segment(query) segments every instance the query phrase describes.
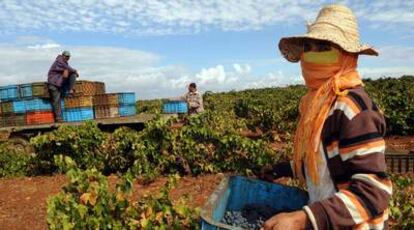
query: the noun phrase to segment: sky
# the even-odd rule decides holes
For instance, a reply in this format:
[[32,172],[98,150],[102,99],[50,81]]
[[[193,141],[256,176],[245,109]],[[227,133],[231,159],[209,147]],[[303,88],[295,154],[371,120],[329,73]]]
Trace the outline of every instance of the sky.
[[69,64],[80,72],[80,80],[104,81],[108,92],[135,92],[138,99],[148,99],[169,97],[184,94],[189,83],[196,82],[201,92],[210,91],[216,92],[278,86],[303,83],[299,65],[287,62],[276,47],[281,37],[305,34],[307,22],[313,22],[321,6],[332,3],[345,4],[353,10],[358,19],[361,42],[372,46],[379,51],[380,56],[360,56],[358,69],[363,78],[396,77],[406,74],[414,75],[414,0],[377,0],[373,1],[353,0],[345,1],[285,0],[82,0],[0,0],[0,85],[4,85],[46,81],[48,69],[58,54],[67,49],[73,54]]

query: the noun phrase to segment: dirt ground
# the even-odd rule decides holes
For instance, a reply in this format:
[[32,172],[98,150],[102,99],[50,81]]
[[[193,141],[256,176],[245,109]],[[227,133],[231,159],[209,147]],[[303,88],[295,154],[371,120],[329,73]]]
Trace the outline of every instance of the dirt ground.
[[[67,181],[64,175],[56,175],[56,176],[25,178],[0,179],[0,229],[9,230],[39,230],[47,229],[46,218],[46,199],[60,192],[61,188]],[[176,188],[171,193],[171,198],[174,200],[183,195],[188,195],[192,201],[190,205],[196,207],[202,207],[204,203],[223,177],[222,173],[217,175],[210,175],[198,177],[183,177],[179,182]],[[161,178],[150,184],[145,186],[135,183],[134,189],[133,200],[142,195],[155,192],[166,182],[166,178]],[[109,177],[110,184],[114,184],[117,178]]]
[[[55,176],[48,176],[25,178],[0,179],[0,230],[5,230],[46,229],[46,202],[47,198],[60,192],[61,188],[66,182],[66,177],[60,174]],[[191,205],[195,207],[202,207],[204,203],[220,181],[224,175],[220,174],[218,175],[211,175],[196,177],[185,177],[181,179],[176,189],[173,190],[171,194],[172,199],[176,199],[181,196],[187,194],[192,200]],[[409,153],[414,153],[414,136],[409,137],[390,137],[386,139],[387,149],[391,151]],[[134,186],[134,199],[141,195],[156,191],[165,183],[166,178],[161,178],[152,183],[145,186],[136,183]],[[280,143],[271,147],[278,148],[282,148],[284,144]],[[110,184],[114,184],[115,178],[109,177]]]

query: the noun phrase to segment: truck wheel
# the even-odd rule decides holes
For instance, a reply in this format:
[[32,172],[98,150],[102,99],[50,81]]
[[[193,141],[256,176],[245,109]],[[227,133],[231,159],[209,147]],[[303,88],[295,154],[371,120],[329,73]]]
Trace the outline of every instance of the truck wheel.
[[8,141],[10,145],[10,149],[11,148],[20,152],[26,153],[27,155],[31,155],[35,152],[33,147],[32,147],[27,139],[23,137],[10,137]]

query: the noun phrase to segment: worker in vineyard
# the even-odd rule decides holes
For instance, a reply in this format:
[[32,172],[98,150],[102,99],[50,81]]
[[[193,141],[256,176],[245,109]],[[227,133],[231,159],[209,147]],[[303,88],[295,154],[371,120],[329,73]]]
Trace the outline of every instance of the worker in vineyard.
[[74,93],[74,88],[76,79],[79,75],[78,71],[70,66],[68,62],[71,55],[69,51],[63,51],[62,54],[57,56],[54,62],[51,66],[48,73],[48,87],[50,95],[53,110],[56,122],[62,122],[61,98],[66,95],[70,95]]
[[184,95],[178,97],[167,99],[170,100],[179,100],[186,101],[188,105],[188,113],[189,115],[193,115],[198,114],[204,111],[202,95],[198,92],[196,83],[190,83],[188,87],[188,92]]
[[284,57],[291,62],[299,62],[308,92],[300,101],[300,118],[294,140],[294,154],[292,162],[282,162],[262,171],[261,177],[268,180],[284,176],[295,176],[307,185],[309,196],[309,202],[302,210],[278,214],[267,220],[263,226],[263,230],[326,229],[388,229],[387,222],[389,213],[388,202],[392,194],[392,184],[386,172],[384,135],[385,131],[384,116],[364,90],[363,83],[357,70],[358,55],[379,55],[375,49],[367,45],[360,45],[358,27],[356,18],[350,9],[341,5],[328,5],[321,9],[315,21],[309,25],[306,35],[282,38],[279,43],[279,48]]

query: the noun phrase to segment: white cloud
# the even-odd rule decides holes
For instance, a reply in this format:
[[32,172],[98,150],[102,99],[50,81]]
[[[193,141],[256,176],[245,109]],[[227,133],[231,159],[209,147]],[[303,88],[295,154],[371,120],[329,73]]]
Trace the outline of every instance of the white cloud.
[[348,4],[354,5],[358,15],[366,20],[371,22],[378,23],[383,22],[387,24],[398,23],[407,23],[408,26],[414,22],[414,12],[413,14],[414,6],[414,1],[388,1],[384,0],[376,1],[363,1],[353,0]]
[[[61,53],[63,49],[71,50],[72,58],[69,63],[74,67],[80,71],[81,79],[88,80],[106,81],[108,90],[113,91],[126,91],[130,90],[137,91],[136,85],[130,85],[127,79],[136,76],[137,74],[144,75],[151,68],[158,62],[159,56],[155,54],[146,52],[121,48],[110,47],[66,46],[61,46],[57,44],[40,44],[36,45],[25,46],[7,45],[0,45],[0,56],[9,57],[0,59],[0,85],[15,84],[30,82],[45,81],[47,78],[47,73],[56,56]],[[162,69],[153,70],[152,72],[166,72]]]
[[206,90],[218,91],[238,90],[252,88],[259,88],[279,86],[284,86],[292,84],[303,83],[301,77],[302,76],[289,75],[280,71],[270,72],[263,75],[258,75],[252,72],[252,67],[247,64],[242,64],[234,63],[231,67],[227,69],[222,65],[218,65],[207,69],[203,69],[193,77],[193,81],[198,82],[200,86]]
[[[290,65],[291,69],[296,69],[292,72],[282,67],[286,61],[277,59],[273,60],[268,59],[256,60],[242,60],[231,62],[226,62],[194,71],[183,65],[160,65],[162,57],[158,54],[125,48],[101,46],[70,46],[62,45],[48,39],[44,39],[44,43],[40,42],[42,38],[34,37],[18,38],[18,43],[12,45],[0,44],[0,56],[8,58],[0,58],[0,85],[28,83],[29,82],[46,81],[48,70],[54,59],[63,50],[70,50],[72,54],[70,64],[79,70],[82,80],[104,81],[108,92],[120,92],[131,91],[136,92],[138,98],[153,98],[168,97],[184,93],[189,82],[196,82],[200,87],[201,91],[223,91],[276,86],[283,86],[293,84],[304,83],[299,74],[299,66]],[[404,74],[414,74],[414,69],[412,65],[414,59],[411,55],[414,51],[414,47],[388,46],[379,48],[381,56],[370,58],[362,58],[359,70],[363,77],[377,78],[383,76],[400,76]],[[257,71],[266,66],[269,71],[257,75]]]
[[[0,56],[7,57],[0,60],[0,85],[18,84],[42,81],[46,81],[48,69],[53,62],[55,57],[64,49],[70,50],[72,54],[70,64],[80,72],[80,80],[104,81],[108,92],[120,92],[131,91],[136,92],[138,98],[153,98],[168,97],[184,93],[188,84],[195,81],[202,91],[224,91],[250,88],[276,86],[283,84],[288,84],[296,81],[297,77],[287,77],[281,72],[277,72],[260,75],[254,74],[251,65],[244,63],[233,63],[229,65],[218,65],[213,67],[205,68],[195,72],[184,66],[176,65],[160,66],[160,56],[156,54],[137,50],[113,47],[81,46],[67,46],[54,43],[36,44],[29,42],[23,42],[24,46],[20,45],[10,45],[0,44]],[[33,39],[34,43],[39,40]]]
[[396,66],[394,67],[371,67],[360,68],[359,71],[360,72],[362,77],[364,78],[368,78],[375,79],[382,77],[400,77],[404,75],[414,75],[414,67],[400,66]]
[[237,64],[233,64],[233,68],[235,69],[237,73],[242,74],[247,74],[251,72],[251,66],[247,64],[243,65],[239,64],[235,63]]
[[377,57],[363,56],[359,64],[360,67],[359,70],[362,76],[366,78],[377,78],[385,76],[398,77],[404,75],[414,75],[414,68],[412,63],[414,63],[414,57],[412,54],[414,51],[414,46],[399,46],[395,45],[393,46],[385,46],[379,48],[379,56]]
[[19,45],[28,45],[45,44],[52,44],[56,43],[56,42],[46,37],[36,36],[30,35],[26,35],[24,36],[19,36],[15,38],[14,44]]
[[195,78],[196,77],[200,82],[201,80],[201,84],[224,84],[226,79],[226,74],[223,66],[222,65],[218,65],[218,66],[206,69],[202,69],[200,73],[196,74]]
[[28,46],[27,48],[32,49],[50,49],[59,48],[60,46],[59,44],[53,43],[49,43],[45,44],[39,45],[40,44]]
[[392,46],[385,46],[380,48],[379,50],[380,54],[378,58],[381,62],[389,64],[393,63],[398,64],[407,64],[412,65],[414,62],[414,46],[406,46],[394,45]]
[[[4,33],[32,30],[69,31],[108,32],[122,34],[154,35],[195,33],[215,28],[234,31],[245,30],[254,30],[273,25],[286,25],[294,23],[302,23],[306,20],[312,20],[322,4],[332,3],[330,1],[276,0],[253,0],[235,1],[208,0],[200,1],[178,0],[163,1],[159,0],[127,0],[123,1],[111,0],[100,1],[94,0],[86,0],[82,1],[76,0],[57,1],[45,0],[27,1],[19,0],[0,1],[0,30]],[[355,0],[343,1],[356,11],[360,18],[375,25],[391,25],[400,29],[408,27],[407,31],[413,30],[414,13],[413,15],[414,1],[389,1],[383,0],[366,2]]]

